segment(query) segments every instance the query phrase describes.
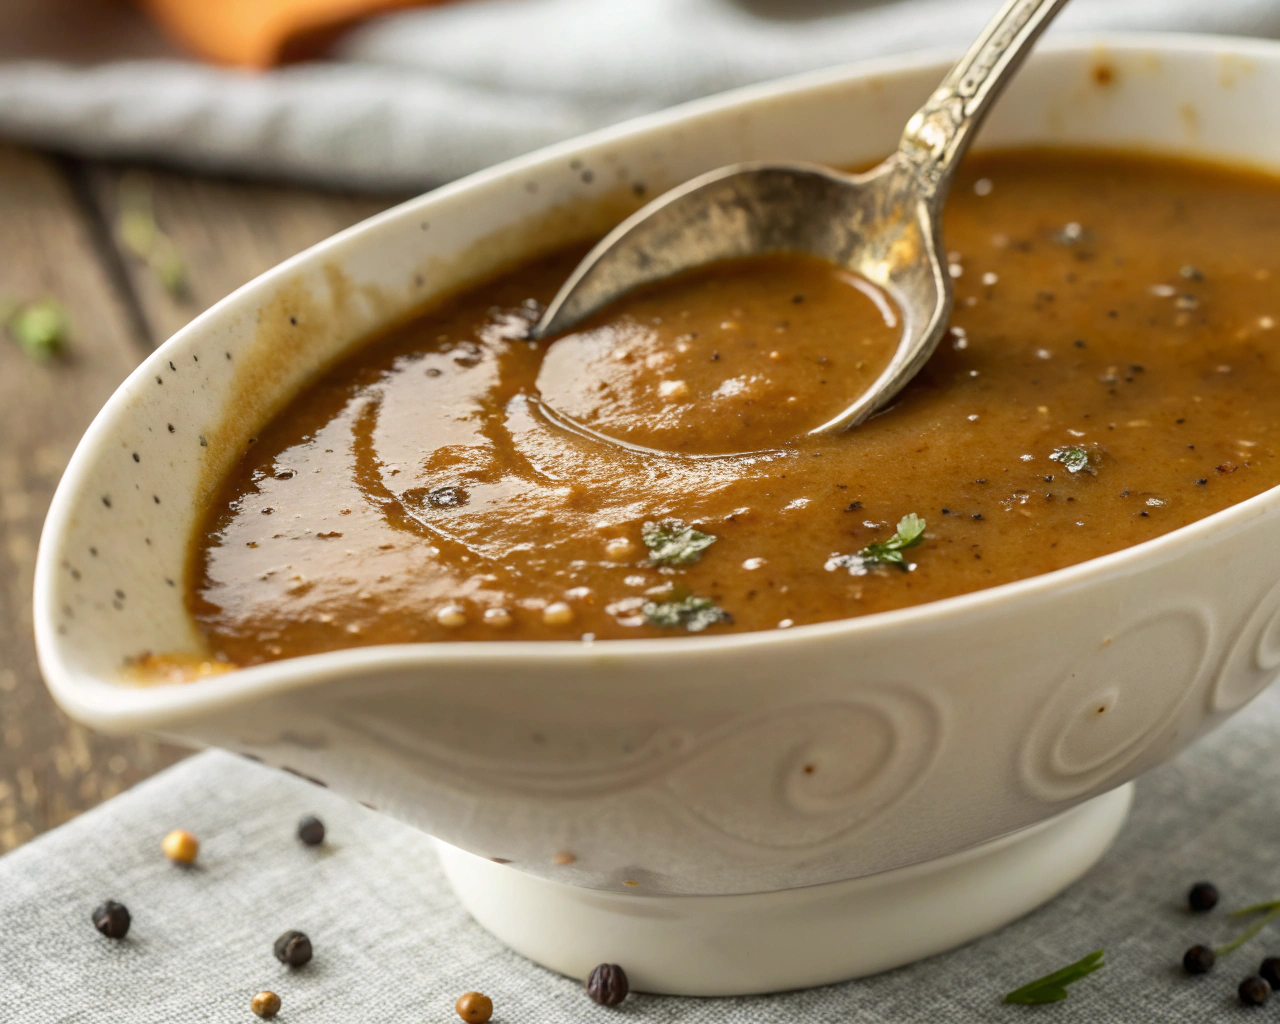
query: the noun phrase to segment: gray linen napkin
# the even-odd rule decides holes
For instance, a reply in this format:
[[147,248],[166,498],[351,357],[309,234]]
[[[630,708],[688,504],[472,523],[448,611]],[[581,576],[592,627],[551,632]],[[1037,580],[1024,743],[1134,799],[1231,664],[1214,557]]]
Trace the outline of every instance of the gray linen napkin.
[[[779,996],[706,1000],[637,995],[613,1012],[589,1003],[578,981],[548,973],[508,951],[474,924],[451,896],[426,835],[306,783],[220,751],[198,755],[0,860],[0,1020],[33,1024],[161,1024],[250,1021],[250,997],[264,987],[281,994],[281,1024],[417,1024],[456,1021],[451,1005],[464,990],[481,990],[494,998],[496,1024],[650,1021],[697,1024],[879,1024],[1023,1021],[1196,1024],[1234,1016],[1236,984],[1268,954],[1280,953],[1280,923],[1226,959],[1207,977],[1187,978],[1177,965],[1192,942],[1221,943],[1241,929],[1223,914],[1229,908],[1280,896],[1280,761],[1274,753],[1280,732],[1280,689],[1272,689],[1206,741],[1141,780],[1134,812],[1116,846],[1090,875],[1038,912],[968,947],[876,978]],[[1107,950],[1107,967],[1073,987],[1066,1003],[1037,1008],[1000,1005],[1001,994],[1101,947]],[[95,904],[109,896],[127,904],[134,918],[128,939],[117,943],[99,936],[88,919]],[[310,965],[292,972],[272,958],[272,941],[290,927],[307,932],[316,952]],[[175,826],[195,832],[203,844],[197,867],[187,871],[163,860],[159,840]],[[1221,908],[1209,916],[1193,916],[1185,908],[1185,890],[1201,877],[1216,881],[1224,894]],[[294,839],[295,822],[306,812],[323,817],[330,839],[315,850]]]
[[[434,185],[531,149],[683,100],[804,70],[936,46],[959,53],[999,4],[996,0],[472,0],[399,13],[371,21],[342,40],[329,59],[261,75],[205,66],[183,58],[141,21],[126,25],[118,8],[98,0],[1,0],[0,5],[0,135],[94,156],[148,157],[200,168],[399,190]],[[1280,36],[1280,4],[1267,0],[1073,0],[1050,33],[1122,29]]]

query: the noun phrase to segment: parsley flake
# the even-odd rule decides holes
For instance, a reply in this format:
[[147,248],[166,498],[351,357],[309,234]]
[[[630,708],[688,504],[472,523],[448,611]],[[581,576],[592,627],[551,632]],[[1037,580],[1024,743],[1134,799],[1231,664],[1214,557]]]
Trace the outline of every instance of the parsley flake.
[[151,190],[147,181],[139,175],[128,175],[121,181],[119,195],[120,211],[117,222],[117,232],[124,247],[150,269],[165,290],[175,299],[182,300],[188,297],[189,290],[185,267],[172,240],[159,226],[155,217]]
[[65,310],[58,302],[49,299],[5,311],[4,319],[12,336],[27,353],[34,358],[45,359],[58,354],[64,348],[69,336],[69,320]]
[[1002,1001],[1007,1004],[1040,1004],[1056,1002],[1066,999],[1068,994],[1065,987],[1083,978],[1104,966],[1104,950],[1100,949],[1064,968],[1034,981],[1007,994]]
[[716,624],[732,622],[732,617],[720,608],[709,598],[701,598],[685,594],[660,602],[646,602],[641,609],[646,621],[652,625],[670,628],[684,626],[687,631],[693,633],[700,632]]
[[869,544],[854,555],[833,555],[824,565],[828,571],[846,567],[851,575],[866,575],[870,569],[880,565],[895,565],[903,571],[911,571],[915,564],[907,562],[902,552],[918,545],[923,541],[927,522],[914,513],[909,513],[899,521],[896,533],[886,541]]
[[1091,464],[1091,457],[1090,452],[1080,446],[1063,446],[1057,448],[1049,455],[1049,459],[1059,463],[1071,473],[1075,474],[1084,471],[1092,474],[1096,472]]
[[688,565],[698,560],[706,549],[716,541],[716,537],[693,529],[680,519],[669,518],[658,522],[645,522],[642,528],[642,539],[650,551],[651,560],[658,564],[677,566]]

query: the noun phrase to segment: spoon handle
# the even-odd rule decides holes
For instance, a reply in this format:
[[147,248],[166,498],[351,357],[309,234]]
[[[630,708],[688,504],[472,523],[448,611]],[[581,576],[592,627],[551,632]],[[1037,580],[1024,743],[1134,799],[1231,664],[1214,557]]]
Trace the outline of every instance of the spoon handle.
[[914,170],[923,195],[936,202],[944,198],[954,172],[987,112],[1043,31],[1068,0],[1007,0],[963,58],[956,64],[920,110],[908,121],[898,152]]

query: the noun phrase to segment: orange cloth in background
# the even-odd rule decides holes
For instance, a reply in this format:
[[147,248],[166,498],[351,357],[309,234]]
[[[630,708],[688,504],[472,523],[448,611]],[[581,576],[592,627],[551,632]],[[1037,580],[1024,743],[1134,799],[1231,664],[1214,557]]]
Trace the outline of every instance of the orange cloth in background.
[[436,2],[440,0],[139,0],[141,5],[175,40],[204,58],[225,64],[264,68],[287,61],[307,58],[322,50],[340,32],[362,18],[390,10]]

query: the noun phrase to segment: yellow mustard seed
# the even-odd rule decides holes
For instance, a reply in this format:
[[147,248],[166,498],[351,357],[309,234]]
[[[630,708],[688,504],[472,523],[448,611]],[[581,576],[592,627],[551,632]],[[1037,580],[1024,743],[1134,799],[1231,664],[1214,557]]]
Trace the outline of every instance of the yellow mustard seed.
[[164,854],[173,862],[185,865],[193,864],[197,857],[199,849],[199,842],[194,835],[184,830],[178,829],[170,832],[163,840],[162,847]]
[[281,1001],[278,995],[270,991],[261,991],[252,998],[251,1005],[252,1011],[261,1018],[267,1019],[274,1018],[279,1012],[281,1008]]
[[467,616],[465,608],[456,604],[450,604],[440,609],[436,614],[436,620],[440,626],[451,629],[459,628],[467,624]]
[[612,561],[623,561],[628,559],[634,554],[635,546],[632,541],[624,537],[615,537],[607,541],[605,545],[605,556]]
[[543,611],[542,616],[544,624],[551,626],[567,626],[574,620],[574,612],[571,606],[565,602],[559,601],[548,605]]

